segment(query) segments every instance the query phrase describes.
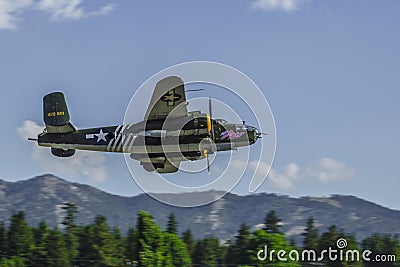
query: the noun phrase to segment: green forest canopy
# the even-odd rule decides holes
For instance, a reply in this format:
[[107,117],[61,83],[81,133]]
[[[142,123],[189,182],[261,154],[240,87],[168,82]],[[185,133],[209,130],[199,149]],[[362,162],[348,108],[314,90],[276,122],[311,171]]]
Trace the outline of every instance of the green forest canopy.
[[[165,230],[156,224],[151,214],[140,210],[138,214],[136,225],[130,228],[126,235],[122,235],[118,228],[111,228],[107,223],[107,219],[103,216],[97,216],[92,224],[86,225],[76,225],[75,221],[78,210],[77,206],[71,202],[64,205],[65,215],[61,229],[49,227],[44,220],[38,226],[32,227],[27,224],[23,210],[12,215],[7,228],[4,222],[0,222],[0,267],[12,267],[45,266],[54,267],[81,266],[89,267],[120,266],[168,266],[172,267],[199,266],[308,266],[316,264],[299,260],[279,261],[275,253],[274,257],[263,262],[257,257],[257,253],[267,245],[269,251],[276,250],[282,250],[288,253],[293,250],[301,251],[312,250],[319,252],[330,247],[336,248],[338,238],[345,238],[347,242],[346,249],[359,251],[368,249],[373,251],[371,258],[377,255],[395,255],[395,261],[380,263],[379,266],[400,266],[400,250],[399,239],[397,235],[373,234],[365,239],[361,243],[357,243],[355,237],[331,225],[327,231],[319,235],[314,223],[314,218],[309,218],[305,227],[302,245],[298,246],[293,240],[287,241],[284,235],[280,230],[281,221],[275,211],[269,211],[266,215],[263,229],[251,231],[250,227],[245,224],[238,225],[238,232],[233,240],[223,242],[212,236],[197,240],[194,239],[189,228],[182,235],[178,236],[179,223],[172,212],[169,216],[167,225]],[[354,261],[350,262],[330,261],[325,257],[321,262],[325,266],[377,266],[375,262]]]

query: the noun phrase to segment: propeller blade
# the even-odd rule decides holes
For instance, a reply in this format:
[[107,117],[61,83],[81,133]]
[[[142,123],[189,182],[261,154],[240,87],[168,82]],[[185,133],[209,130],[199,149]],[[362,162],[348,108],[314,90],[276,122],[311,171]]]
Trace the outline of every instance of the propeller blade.
[[209,112],[211,119],[212,117],[212,101],[210,96],[209,98]]
[[211,123],[211,127],[210,136],[213,141],[215,140],[214,128],[213,124],[212,107],[212,101],[210,96],[209,98],[209,112]]
[[206,157],[207,161],[207,167],[208,175],[210,175],[210,164],[208,152]]
[[206,89],[188,89],[184,91],[187,92],[193,92],[202,91]]
[[207,162],[207,167],[208,175],[210,175],[210,168],[209,155],[207,150],[205,149],[204,148],[203,154],[206,158]]

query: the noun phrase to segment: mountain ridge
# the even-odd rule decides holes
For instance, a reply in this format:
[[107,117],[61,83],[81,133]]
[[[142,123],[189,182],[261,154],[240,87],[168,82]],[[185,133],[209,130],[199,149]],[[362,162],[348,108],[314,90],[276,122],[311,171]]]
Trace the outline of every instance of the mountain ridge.
[[[224,240],[233,239],[241,223],[246,223],[253,229],[261,228],[266,214],[270,210],[274,209],[282,220],[282,229],[286,236],[299,240],[308,217],[313,216],[320,233],[333,224],[349,233],[355,234],[359,241],[374,232],[391,234],[400,233],[400,211],[387,208],[369,201],[350,195],[339,195],[335,194],[328,197],[318,197],[306,196],[297,198],[269,193],[260,193],[242,196],[230,193],[226,194],[223,198],[215,202],[204,206],[192,208],[182,208],[170,206],[159,202],[148,195],[142,194],[135,196],[121,196],[105,192],[91,186],[74,182],[70,182],[50,174],[45,174],[29,179],[13,182],[4,181],[0,179],[0,220],[6,223],[14,211],[24,210],[29,225],[37,225],[41,220],[45,220],[50,226],[57,226],[61,223],[63,215],[62,205],[66,202],[73,202],[77,204],[80,210],[77,220],[77,224],[87,224],[92,222],[96,215],[105,215],[111,226],[118,226],[123,233],[136,225],[136,215],[139,210],[145,210],[152,214],[158,224],[165,227],[169,213],[174,212],[181,232],[191,229],[196,239],[212,235]],[[172,197],[193,197],[193,194],[215,194],[216,190],[206,192],[174,194],[168,194]]]

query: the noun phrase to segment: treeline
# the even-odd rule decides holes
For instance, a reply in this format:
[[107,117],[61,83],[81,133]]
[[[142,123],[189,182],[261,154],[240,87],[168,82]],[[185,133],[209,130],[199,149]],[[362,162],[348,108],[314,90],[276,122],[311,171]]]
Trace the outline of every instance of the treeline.
[[[328,230],[320,235],[317,230],[313,218],[309,218],[306,224],[301,247],[293,240],[287,241],[281,230],[281,221],[273,210],[266,215],[263,229],[251,231],[250,227],[245,224],[241,224],[234,240],[222,242],[215,237],[208,237],[198,240],[194,239],[190,230],[185,231],[180,237],[178,233],[178,224],[173,213],[169,215],[167,226],[163,229],[155,223],[153,217],[148,213],[142,211],[138,213],[136,226],[129,229],[127,235],[121,235],[119,228],[110,228],[104,216],[97,216],[93,223],[85,226],[77,225],[75,221],[78,209],[74,203],[66,203],[64,207],[65,211],[62,230],[55,228],[51,228],[43,221],[36,227],[28,226],[22,211],[12,215],[7,228],[4,223],[0,223],[0,267],[38,267],[42,266],[57,267],[83,266],[88,267],[137,266],[155,267],[214,266],[311,266],[317,265],[338,267],[345,266],[400,266],[400,246],[398,236],[375,234],[358,243],[353,235],[348,234],[332,225]],[[372,251],[371,258],[377,255],[395,255],[395,261],[382,262],[344,261],[337,260],[333,261],[325,257],[320,263],[288,259],[287,255],[294,250],[301,252],[312,250],[318,253],[330,247],[337,248],[337,241],[340,237],[346,240],[346,249],[360,251],[368,249]],[[276,253],[266,260],[259,260],[260,250],[264,250],[268,246],[268,256],[272,250],[276,252],[283,250],[286,254],[287,261],[280,260]]]

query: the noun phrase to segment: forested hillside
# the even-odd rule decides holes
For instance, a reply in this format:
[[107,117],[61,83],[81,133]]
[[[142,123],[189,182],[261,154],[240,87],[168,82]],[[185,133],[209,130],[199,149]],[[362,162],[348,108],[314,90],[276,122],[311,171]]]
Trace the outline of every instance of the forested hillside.
[[[62,222],[62,229],[50,228],[44,220],[34,227],[27,226],[24,212],[17,212],[11,216],[8,227],[0,222],[0,266],[36,267],[43,266],[53,267],[82,266],[88,267],[121,266],[166,266],[170,267],[197,266],[310,266],[317,264],[327,266],[377,266],[370,262],[361,260],[342,261],[338,259],[333,261],[321,252],[333,248],[337,249],[339,245],[338,240],[346,240],[345,252],[349,250],[361,252],[368,249],[372,251],[371,259],[379,255],[391,256],[391,262],[385,262],[383,266],[400,266],[400,247],[398,236],[373,234],[359,243],[355,240],[354,236],[345,232],[334,225],[330,226],[326,232],[318,233],[312,217],[307,220],[301,245],[287,239],[281,231],[280,219],[274,211],[270,211],[265,217],[263,229],[251,231],[249,226],[241,223],[234,239],[224,242],[213,236],[199,239],[194,238],[190,229],[185,230],[182,236],[178,234],[179,223],[173,213],[169,214],[167,224],[164,228],[156,224],[151,214],[142,211],[138,213],[136,224],[131,227],[126,235],[122,235],[118,227],[111,228],[108,224],[106,217],[98,215],[91,224],[78,226],[75,221],[78,210],[74,203],[64,203],[65,215]],[[266,260],[260,259],[260,251],[264,250],[267,245],[270,256],[273,251],[281,251],[293,256],[286,256],[286,261],[282,261],[280,254],[276,253]],[[312,259],[306,261],[298,255],[303,252],[312,250],[325,257]],[[296,259],[294,251],[299,252]]]

